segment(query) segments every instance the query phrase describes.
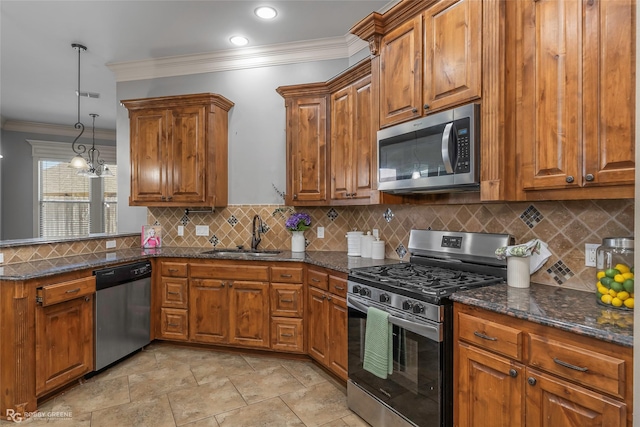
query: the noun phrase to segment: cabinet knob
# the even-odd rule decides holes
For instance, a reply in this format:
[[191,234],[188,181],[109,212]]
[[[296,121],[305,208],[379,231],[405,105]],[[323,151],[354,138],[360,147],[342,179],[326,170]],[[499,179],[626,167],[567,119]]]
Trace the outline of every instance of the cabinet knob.
[[331,295],[330,297],[329,295],[327,298],[328,301],[331,301],[332,299]]
[[165,196],[161,196],[161,200],[165,200],[166,199]]
[[326,299],[326,295],[322,295],[321,299],[324,299],[322,300]]
[[431,107],[427,104],[424,104],[424,109],[426,110],[430,108]]
[[172,196],[168,196],[167,199],[168,201],[172,200]]
[[569,183],[573,183],[574,181],[574,177],[572,176],[567,176],[566,178],[566,182]]
[[221,284],[222,289],[223,288],[225,287],[225,283],[223,281]]
[[297,199],[297,194],[293,194],[293,199]]
[[585,176],[585,180],[589,182],[593,181],[594,179],[594,175],[592,174],[588,174]]
[[417,113],[418,111],[418,109],[417,108],[413,108],[412,111],[413,113]]
[[531,377],[529,377],[527,381],[529,385],[534,386],[536,385],[537,381],[535,378]]
[[517,370],[516,370],[512,368],[512,369],[509,370],[509,375],[514,378],[515,378],[519,375],[518,374]]
[[233,282],[229,282],[228,286],[229,284],[229,288],[232,288],[233,284]]
[[84,300],[85,302],[89,302],[91,298],[89,296],[85,296]]

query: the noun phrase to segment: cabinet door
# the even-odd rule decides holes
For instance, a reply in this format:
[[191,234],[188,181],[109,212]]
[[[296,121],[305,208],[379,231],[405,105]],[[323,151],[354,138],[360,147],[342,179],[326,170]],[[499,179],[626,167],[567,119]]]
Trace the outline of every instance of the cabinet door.
[[45,307],[36,307],[36,361],[35,365],[36,373],[36,395],[41,395],[58,387],[93,370],[94,364],[94,314],[93,295],[88,295],[83,297]]
[[210,343],[227,343],[229,339],[229,290],[228,283],[217,279],[192,279],[190,283],[189,296],[189,316],[190,320],[189,337],[192,341]]
[[625,404],[602,395],[531,369],[527,369],[526,404],[526,425],[531,426],[551,427],[564,426],[597,427],[622,427],[626,425],[626,413],[627,409]]
[[522,163],[523,189],[531,189],[572,187],[580,185],[581,130],[580,125],[580,77],[582,25],[581,2],[573,0],[527,0],[516,4],[521,9],[522,19],[518,21],[523,26],[517,31],[522,37],[521,55],[522,59],[521,70],[521,126],[518,149]]
[[302,317],[304,312],[303,295],[303,284],[293,284],[271,283],[271,315],[278,317]]
[[351,192],[352,182],[352,176],[351,169],[352,165],[353,127],[353,88],[349,86],[331,95],[331,160],[330,164],[331,170],[331,196],[332,200],[347,199]]
[[479,98],[481,93],[482,28],[482,2],[474,0],[446,0],[438,2],[424,13],[425,33],[425,47],[424,102],[428,107],[428,111],[438,110],[468,101]]
[[131,203],[137,202],[162,201],[165,196],[166,174],[164,166],[165,160],[165,146],[167,138],[167,111],[163,109],[135,111],[130,114],[131,193],[130,198]]
[[230,301],[229,326],[230,324],[230,343],[254,347],[270,347],[270,341],[269,284],[262,282],[240,281],[234,281],[229,283]]
[[326,365],[328,358],[328,307],[327,294],[323,291],[313,287],[308,287],[309,300],[308,309],[308,351],[310,356],[320,362]]
[[381,41],[380,54],[380,126],[384,127],[422,116],[422,16],[418,16],[396,28],[384,36]]
[[331,331],[328,338],[329,342],[328,363],[329,368],[345,381],[347,379],[348,361],[347,342],[347,332],[348,312],[346,300],[330,294],[328,308],[328,331]]
[[458,364],[454,372],[455,383],[454,392],[456,397],[454,401],[457,406],[455,409],[456,425],[462,427],[516,427],[524,425],[524,384],[525,378],[523,366],[510,360],[467,345],[459,342],[457,349],[458,355]]
[[160,325],[159,338],[170,340],[185,341],[189,340],[188,315],[188,311],[185,309],[163,308],[160,311]]
[[188,282],[186,278],[161,277],[161,281],[162,297],[161,306],[164,307],[180,308],[184,309],[188,308]]
[[634,183],[635,158],[635,13],[636,2],[632,0],[619,0],[615,1],[584,1],[584,26],[583,67],[585,176],[587,186],[601,184],[630,184]]
[[206,161],[206,107],[183,107],[170,110],[171,124],[169,129],[167,153],[168,153],[167,164],[168,184],[167,201],[176,202],[186,202],[203,203],[206,199],[205,181]]
[[351,199],[361,200],[370,198],[373,191],[377,190],[375,158],[377,159],[376,146],[377,148],[376,133],[373,124],[373,98],[371,78],[370,75],[353,84],[353,139],[351,143],[352,157],[351,171],[352,169]]
[[290,189],[286,193],[291,195],[291,203],[302,202],[324,202],[327,198],[327,185],[326,181],[327,165],[327,97],[295,98],[289,111],[291,132],[288,150],[289,173],[288,177]]

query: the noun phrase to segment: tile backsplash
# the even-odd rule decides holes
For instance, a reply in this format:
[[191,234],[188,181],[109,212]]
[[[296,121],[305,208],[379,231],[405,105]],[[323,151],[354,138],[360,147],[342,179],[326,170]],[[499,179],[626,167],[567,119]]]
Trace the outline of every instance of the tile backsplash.
[[[618,236],[633,236],[634,218],[634,201],[630,199],[618,200],[597,200],[550,202],[527,202],[461,205],[389,205],[379,206],[295,208],[312,216],[312,228],[305,232],[308,250],[327,251],[347,251],[346,232],[355,229],[365,231],[378,229],[382,240],[386,242],[386,258],[409,260],[406,251],[410,230],[414,228],[457,231],[511,233],[519,244],[537,238],[548,243],[552,256],[532,278],[535,282],[584,290],[595,290],[595,268],[584,266],[584,243],[601,243],[603,237]],[[259,215],[265,224],[260,249],[290,249],[290,234],[283,224],[294,208],[277,205],[235,205],[217,210],[213,213],[185,213],[184,209],[170,208],[149,208],[147,222],[163,226],[163,246],[232,248],[240,245],[250,247],[253,215]],[[195,225],[209,225],[209,236],[195,236]],[[318,226],[324,227],[324,239],[317,238],[316,231]],[[178,225],[184,226],[184,236],[177,236]]]

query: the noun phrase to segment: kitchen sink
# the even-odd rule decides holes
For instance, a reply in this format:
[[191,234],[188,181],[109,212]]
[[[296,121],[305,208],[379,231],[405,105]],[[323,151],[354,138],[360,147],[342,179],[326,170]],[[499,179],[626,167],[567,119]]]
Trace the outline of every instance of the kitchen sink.
[[235,249],[214,249],[207,251],[203,252],[203,254],[209,254],[225,256],[235,255],[238,256],[244,255],[254,257],[266,257],[278,255],[282,251],[274,250],[257,250]]

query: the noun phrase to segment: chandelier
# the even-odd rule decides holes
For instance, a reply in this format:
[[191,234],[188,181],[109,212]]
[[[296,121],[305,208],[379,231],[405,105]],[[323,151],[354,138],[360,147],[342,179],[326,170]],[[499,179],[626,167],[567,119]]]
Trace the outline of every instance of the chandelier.
[[80,62],[81,52],[87,50],[86,46],[74,42],[71,46],[78,51],[78,86],[76,94],[77,96],[77,121],[73,127],[80,131],[72,143],[72,151],[76,154],[71,160],[69,166],[78,169],[78,175],[85,176],[93,178],[103,176],[112,176],[113,174],[103,160],[99,158],[100,154],[99,150],[95,148],[95,119],[99,114],[90,114],[93,120],[93,125],[92,146],[88,150],[86,145],[78,142],[79,138],[83,135],[85,127],[80,119],[80,102],[81,98],[80,83]]

